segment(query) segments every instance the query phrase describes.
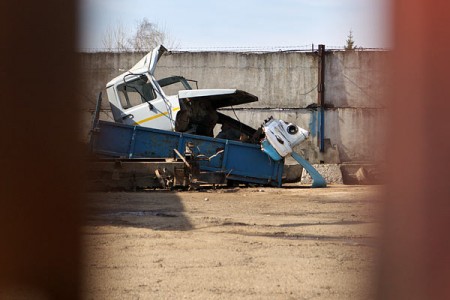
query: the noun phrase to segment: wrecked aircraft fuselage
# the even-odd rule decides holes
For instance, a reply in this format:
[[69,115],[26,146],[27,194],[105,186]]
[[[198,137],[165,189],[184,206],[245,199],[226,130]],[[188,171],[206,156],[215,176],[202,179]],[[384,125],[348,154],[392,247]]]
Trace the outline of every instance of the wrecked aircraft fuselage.
[[[156,65],[160,57],[166,50],[162,45],[148,54],[131,69],[115,78],[107,84],[106,89],[115,122],[171,131],[183,132],[212,137],[214,127],[218,124],[222,124],[222,131],[218,136],[227,139],[257,141],[256,130],[237,121],[217,111],[220,108],[238,105],[258,101],[257,97],[247,92],[235,89],[193,89],[187,80],[179,75],[157,80],[153,77]],[[177,86],[180,88],[172,95],[166,93]]]
[[[292,151],[293,147],[308,138],[308,132],[294,124],[271,118],[267,119],[257,130],[218,111],[218,109],[258,101],[256,96],[238,89],[193,89],[188,80],[181,76],[173,76],[157,80],[154,75],[157,62],[166,50],[163,46],[159,46],[141,59],[134,67],[110,81],[106,88],[115,123],[94,120],[93,133],[91,137],[91,146],[94,153],[109,157],[129,159],[159,159],[176,158],[185,162],[184,169],[162,175],[168,168],[156,169],[155,173],[159,182],[166,180],[173,182],[186,181],[203,181],[209,183],[222,183],[237,182],[263,184],[281,186],[284,158],[289,154],[307,169],[316,181],[316,187],[327,186],[322,176],[311,174],[312,166]],[[214,129],[218,123],[222,130],[214,137]],[[115,161],[114,172],[122,165]],[[185,179],[174,180],[176,173]],[[133,173],[131,182],[135,182],[137,174]]]

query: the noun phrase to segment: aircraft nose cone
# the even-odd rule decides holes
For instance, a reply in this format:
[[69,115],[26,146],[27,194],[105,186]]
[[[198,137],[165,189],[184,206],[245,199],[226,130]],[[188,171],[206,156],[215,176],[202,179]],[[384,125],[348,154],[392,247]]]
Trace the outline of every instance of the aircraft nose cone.
[[302,128],[300,128],[300,129],[301,134],[306,138],[304,139],[308,138],[310,133],[306,130]]

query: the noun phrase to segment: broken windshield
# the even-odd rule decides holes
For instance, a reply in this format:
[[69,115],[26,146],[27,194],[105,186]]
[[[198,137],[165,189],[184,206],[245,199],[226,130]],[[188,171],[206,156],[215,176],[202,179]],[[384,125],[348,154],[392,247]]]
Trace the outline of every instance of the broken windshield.
[[152,86],[147,77],[143,75],[135,79],[126,82],[117,86],[117,89],[121,105],[125,109],[127,109],[149,101],[156,99],[156,95],[154,90]]
[[158,80],[158,83],[163,90],[166,96],[167,95],[177,95],[180,90],[192,90],[192,88],[188,81],[184,77],[180,76],[173,76],[169,77]]

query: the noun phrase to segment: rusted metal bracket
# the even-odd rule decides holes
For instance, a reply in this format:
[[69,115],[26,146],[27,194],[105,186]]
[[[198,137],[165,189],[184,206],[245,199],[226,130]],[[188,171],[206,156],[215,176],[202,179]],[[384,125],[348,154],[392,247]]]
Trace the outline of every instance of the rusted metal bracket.
[[187,161],[183,155],[181,155],[181,154],[177,149],[173,149],[174,151],[177,155],[185,164],[188,168],[191,168],[190,164]]

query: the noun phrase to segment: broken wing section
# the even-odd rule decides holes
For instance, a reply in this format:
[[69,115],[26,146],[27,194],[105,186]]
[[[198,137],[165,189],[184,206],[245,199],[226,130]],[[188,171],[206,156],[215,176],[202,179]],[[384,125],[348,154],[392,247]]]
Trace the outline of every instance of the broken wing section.
[[153,76],[158,62],[160,58],[167,50],[163,45],[160,45],[154,49],[146,55],[128,71],[131,73],[136,74],[143,74],[148,72]]
[[178,92],[178,96],[180,104],[180,111],[178,112],[175,124],[175,130],[181,132],[185,132],[212,137],[214,128],[218,124],[222,124],[222,132],[228,133],[217,137],[221,138],[239,140],[239,135],[244,134],[251,137],[256,131],[256,130],[217,111],[218,108],[229,107],[258,101],[257,97],[244,91],[235,89],[201,89],[199,90],[183,90]]
[[185,90],[179,91],[178,96],[181,102],[183,100],[194,102],[198,101],[199,102],[205,101],[210,102],[214,109],[244,104],[258,101],[258,97],[247,92],[241,90],[233,89],[199,89],[195,90]]

